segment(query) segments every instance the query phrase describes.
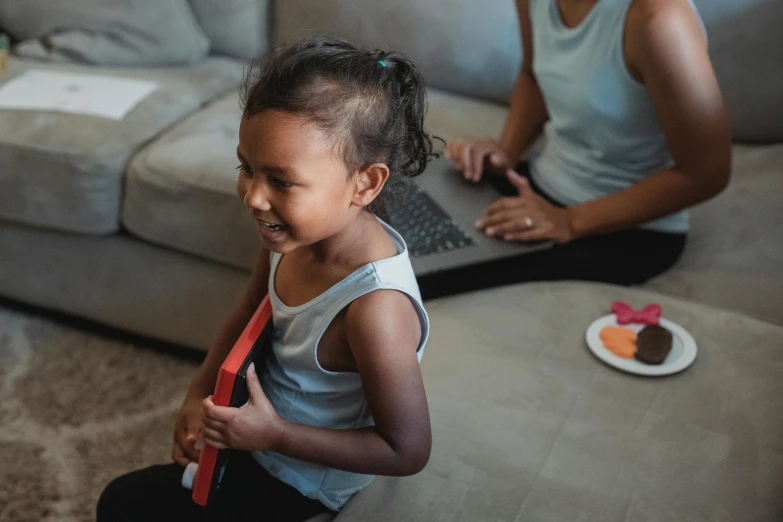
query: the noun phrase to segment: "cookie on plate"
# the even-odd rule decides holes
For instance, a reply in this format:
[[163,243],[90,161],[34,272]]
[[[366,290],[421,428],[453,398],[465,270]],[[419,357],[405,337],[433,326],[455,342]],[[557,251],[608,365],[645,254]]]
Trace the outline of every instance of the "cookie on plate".
[[642,329],[637,336],[637,350],[634,357],[641,362],[652,365],[658,365],[662,364],[672,349],[673,337],[672,333],[668,330],[658,325],[650,325]]

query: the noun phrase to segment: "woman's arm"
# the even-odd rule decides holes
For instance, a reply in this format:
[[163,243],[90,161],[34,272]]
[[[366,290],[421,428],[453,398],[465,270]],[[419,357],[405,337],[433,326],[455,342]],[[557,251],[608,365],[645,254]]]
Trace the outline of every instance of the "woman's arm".
[[215,386],[219,369],[228,354],[255,312],[268,291],[268,281],[270,269],[269,258],[269,251],[261,246],[260,251],[247,288],[224,323],[216,339],[210,347],[206,357],[191,384],[189,392],[196,394],[202,398],[212,393]]
[[512,93],[507,118],[499,142],[501,147],[510,159],[512,164],[516,163],[522,155],[528,148],[541,129],[548,117],[543,97],[533,73],[533,55],[532,31],[529,13],[529,0],[516,0],[523,47],[523,59],[521,68]]
[[685,0],[634,0],[627,18],[625,41],[629,70],[645,84],[655,105],[669,148],[675,161],[674,167],[653,174],[626,190],[570,208],[570,223],[574,237],[625,229],[660,218],[708,199],[720,192],[728,184],[731,161],[731,138],[722,98],[707,51],[706,43],[699,20]]
[[533,53],[531,26],[529,14],[529,0],[516,0],[523,50],[523,59],[519,73],[512,92],[504,128],[498,141],[491,139],[469,141],[451,140],[447,145],[446,156],[453,159],[456,168],[463,171],[464,178],[478,183],[484,173],[485,160],[488,159],[495,169],[503,170],[514,166],[521,156],[526,152],[548,118],[543,98],[532,69]]
[[296,424],[280,418],[264,394],[254,369],[248,371],[249,403],[241,408],[227,408],[214,405],[208,397],[204,402],[204,441],[215,447],[277,452],[293,458],[355,473],[401,476],[414,474],[423,469],[429,459],[431,444],[431,431],[428,407],[416,351],[422,335],[419,320],[408,297],[396,290],[381,290],[364,295],[349,305],[346,316],[347,340],[360,374],[368,407],[375,426],[356,429],[329,429]]

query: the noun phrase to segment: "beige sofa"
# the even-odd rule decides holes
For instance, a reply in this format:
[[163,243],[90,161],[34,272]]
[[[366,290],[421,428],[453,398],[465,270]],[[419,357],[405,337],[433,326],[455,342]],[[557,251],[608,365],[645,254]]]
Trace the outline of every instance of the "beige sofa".
[[[268,3],[264,0],[237,0],[223,3],[190,2],[214,49],[210,55],[189,65],[123,68],[45,62],[13,56],[1,83],[30,68],[59,69],[148,78],[159,81],[159,88],[120,122],[57,113],[0,111],[0,296],[61,311],[143,335],[204,349],[244,286],[257,249],[253,226],[235,195],[235,150],[240,113],[236,92],[244,59],[305,31],[337,33],[365,46],[399,49],[413,56],[430,84],[428,130],[442,138],[497,136],[505,119],[505,105],[520,59],[519,35],[512,0],[491,3],[470,1],[290,0]],[[783,188],[783,55],[783,9],[777,0],[697,1],[709,30],[712,56],[729,107],[735,138],[733,180],[724,194],[692,211],[692,231],[685,256],[670,272],[644,285],[650,288],[783,324],[783,215],[780,198]],[[256,23],[249,31],[227,31],[230,26]],[[14,34],[3,13],[0,0],[0,26]]]

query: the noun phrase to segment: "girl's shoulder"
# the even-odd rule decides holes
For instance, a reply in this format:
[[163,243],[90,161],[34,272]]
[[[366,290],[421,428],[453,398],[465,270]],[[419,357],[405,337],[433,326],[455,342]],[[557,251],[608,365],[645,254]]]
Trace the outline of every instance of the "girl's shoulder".
[[357,350],[374,349],[381,346],[397,347],[410,346],[414,354],[421,343],[423,332],[421,318],[412,299],[401,291],[389,289],[378,289],[356,299],[346,309],[346,336],[355,358]]

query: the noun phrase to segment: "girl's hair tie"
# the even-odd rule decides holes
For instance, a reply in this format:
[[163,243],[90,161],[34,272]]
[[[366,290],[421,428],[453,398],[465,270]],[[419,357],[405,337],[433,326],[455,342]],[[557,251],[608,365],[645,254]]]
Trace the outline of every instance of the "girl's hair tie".
[[386,67],[387,67],[386,63],[382,60],[378,60],[378,62],[381,66],[385,68]]

